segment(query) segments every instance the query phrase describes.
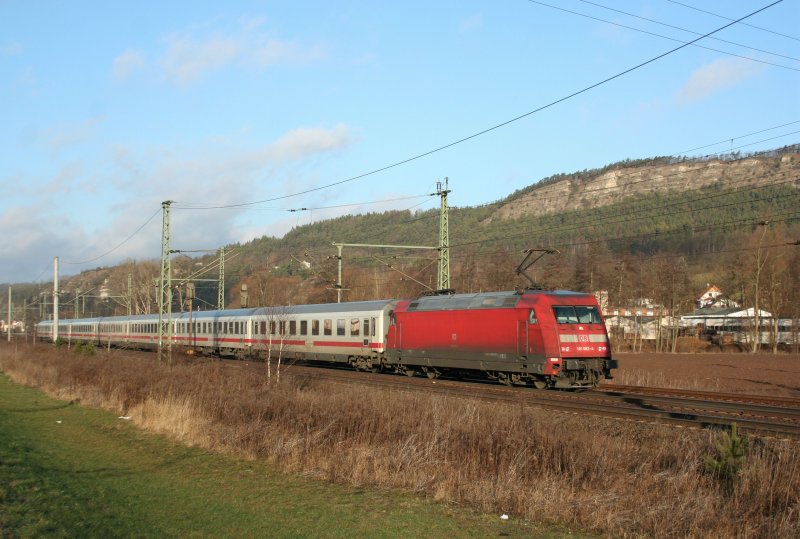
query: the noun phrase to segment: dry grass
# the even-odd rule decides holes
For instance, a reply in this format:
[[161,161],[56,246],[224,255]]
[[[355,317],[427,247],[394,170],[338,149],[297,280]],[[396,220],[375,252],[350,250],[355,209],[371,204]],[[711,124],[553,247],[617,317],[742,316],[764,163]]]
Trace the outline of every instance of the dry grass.
[[143,427],[169,435],[186,443],[274,462],[289,471],[345,483],[412,490],[434,499],[461,503],[489,512],[578,527],[612,536],[693,537],[790,537],[800,535],[800,462],[797,443],[772,440],[750,440],[748,453],[731,491],[703,470],[705,455],[714,454],[717,434],[442,397],[306,382],[285,375],[280,385],[268,384],[259,370],[226,367],[215,362],[170,366],[160,365],[150,358],[126,358],[115,352],[86,357],[43,346],[15,350],[5,346],[0,349],[0,368],[16,380],[56,395],[129,415]]

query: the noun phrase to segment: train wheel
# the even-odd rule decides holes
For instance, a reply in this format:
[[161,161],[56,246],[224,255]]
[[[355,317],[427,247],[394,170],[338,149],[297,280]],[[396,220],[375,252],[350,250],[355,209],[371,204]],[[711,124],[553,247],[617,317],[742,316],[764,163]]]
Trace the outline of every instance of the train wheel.
[[509,386],[513,385],[513,381],[511,377],[507,373],[503,372],[499,372],[498,375],[498,380],[503,384],[507,386]]
[[547,383],[545,380],[539,379],[534,379],[532,382],[533,387],[537,389],[544,389],[547,387]]
[[428,367],[422,367],[423,372],[424,372],[429,379],[435,379],[439,377],[441,373],[437,369]]
[[409,377],[414,377],[417,371],[414,368],[410,367],[404,367],[402,371],[402,373]]

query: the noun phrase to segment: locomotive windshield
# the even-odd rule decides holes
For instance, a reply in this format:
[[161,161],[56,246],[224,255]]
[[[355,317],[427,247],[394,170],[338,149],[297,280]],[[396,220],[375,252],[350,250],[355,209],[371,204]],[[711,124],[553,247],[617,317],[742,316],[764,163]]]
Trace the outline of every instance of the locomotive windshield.
[[602,323],[599,313],[596,307],[590,306],[554,306],[553,309],[558,324],[574,324],[578,323],[591,324],[598,324]]

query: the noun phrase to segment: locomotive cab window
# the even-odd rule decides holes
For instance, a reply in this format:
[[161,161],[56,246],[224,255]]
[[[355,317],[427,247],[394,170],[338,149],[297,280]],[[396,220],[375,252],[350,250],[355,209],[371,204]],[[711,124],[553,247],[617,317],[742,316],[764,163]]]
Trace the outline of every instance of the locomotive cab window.
[[529,324],[535,324],[537,323],[537,319],[535,311],[532,308],[529,312],[529,315],[528,320]]
[[578,319],[577,315],[573,306],[554,306],[553,310],[558,324],[573,324],[578,323]]
[[596,307],[590,306],[554,306],[553,309],[558,324],[575,324],[579,323],[586,324],[598,324],[602,323],[599,313]]
[[598,310],[594,307],[590,306],[576,306],[575,309],[577,315],[580,323],[591,324],[598,324],[602,323]]

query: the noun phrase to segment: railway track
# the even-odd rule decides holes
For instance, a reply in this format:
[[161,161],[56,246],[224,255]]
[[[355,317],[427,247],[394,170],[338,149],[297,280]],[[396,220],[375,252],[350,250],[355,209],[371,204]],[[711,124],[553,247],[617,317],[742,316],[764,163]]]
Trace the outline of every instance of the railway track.
[[614,386],[603,386],[598,390],[582,392],[552,391],[539,391],[528,388],[505,387],[490,383],[476,383],[444,379],[430,380],[419,377],[412,378],[294,365],[293,375],[312,379],[387,388],[402,391],[423,391],[456,397],[526,405],[572,413],[588,414],[621,419],[653,422],[702,429],[729,429],[732,423],[736,423],[740,433],[754,435],[800,440],[800,400],[742,395],[731,395],[667,389]]

